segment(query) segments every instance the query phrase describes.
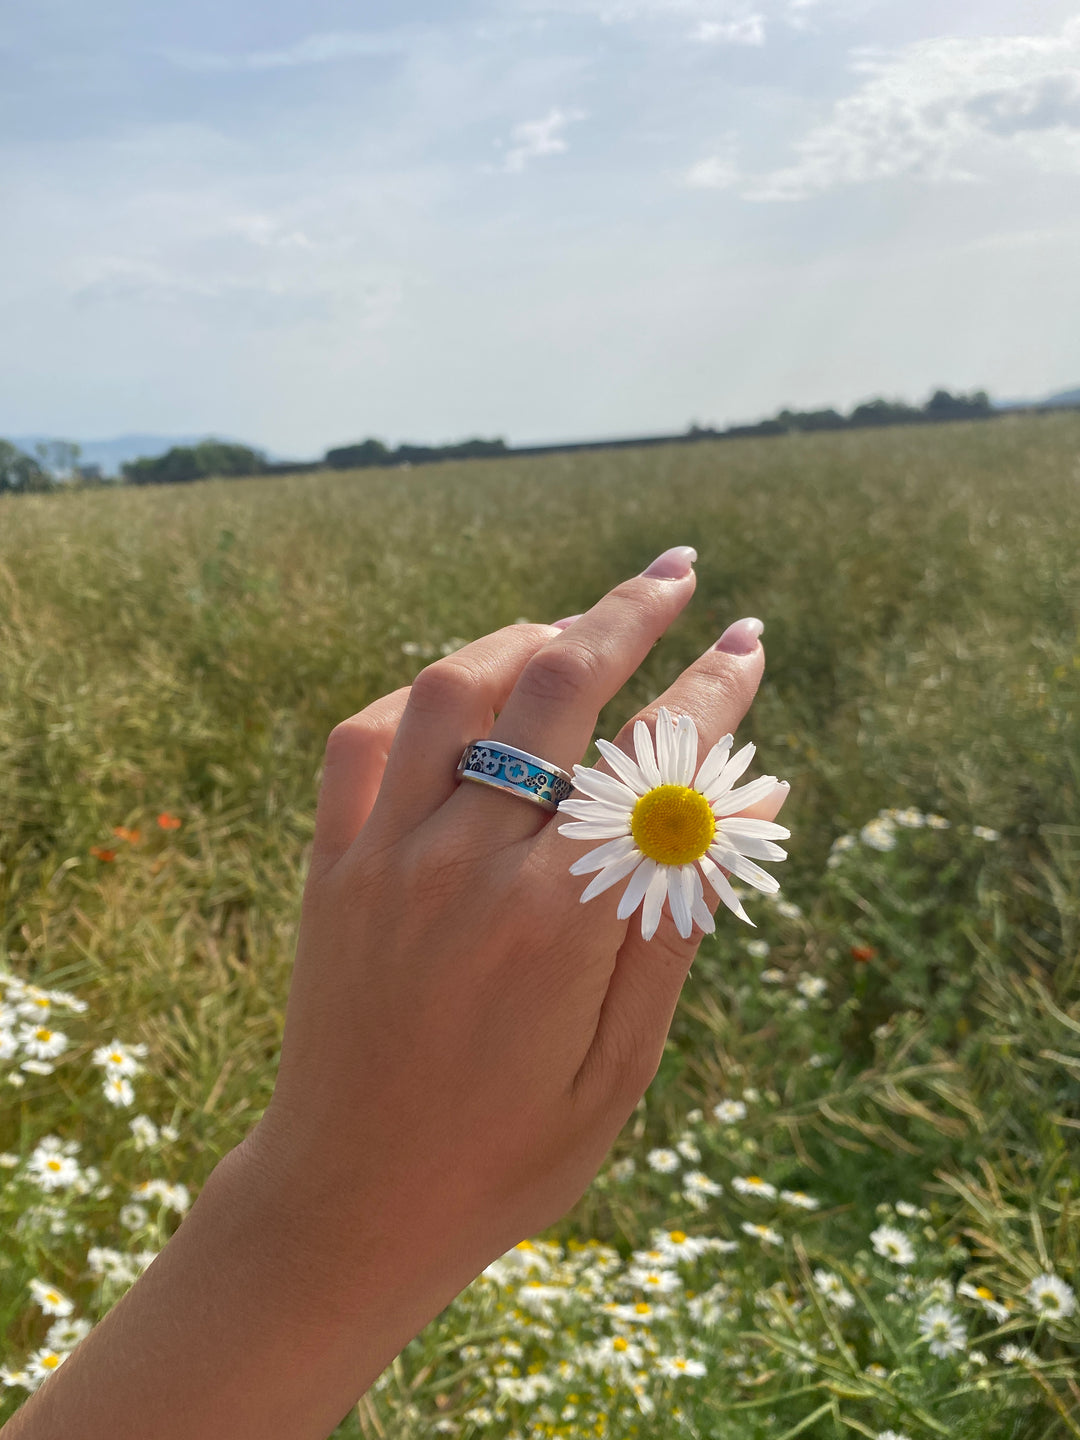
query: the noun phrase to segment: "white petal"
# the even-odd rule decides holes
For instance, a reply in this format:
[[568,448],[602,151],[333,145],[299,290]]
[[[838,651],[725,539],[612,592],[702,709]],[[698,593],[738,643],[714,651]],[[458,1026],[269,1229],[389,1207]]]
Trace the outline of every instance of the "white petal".
[[690,938],[693,928],[692,909],[692,870],[690,866],[674,866],[669,869],[667,890],[669,906],[680,937],[684,939]]
[[677,722],[676,743],[678,784],[690,787],[697,761],[698,741],[698,733],[692,717],[685,715],[680,715]]
[[628,825],[630,821],[630,810],[624,807],[589,799],[572,797],[559,804],[559,814],[580,820],[595,821],[622,821]]
[[569,873],[576,875],[588,874],[621,860],[630,853],[637,853],[637,848],[631,836],[621,836],[591,851],[573,863],[569,868]]
[[709,857],[705,856],[698,862],[710,884],[726,907],[739,918],[755,928],[755,924],[750,919],[726,876]]
[[611,823],[572,822],[558,827],[559,833],[572,839],[593,840],[605,840],[630,833],[627,822],[620,825]]
[[695,923],[707,934],[715,933],[715,920],[705,903],[701,875],[696,866],[691,866],[692,880],[692,917]]
[[644,940],[648,941],[652,939],[660,922],[664,901],[668,888],[667,866],[656,865],[655,870],[647,889],[642,908],[642,935]]
[[634,742],[638,765],[642,775],[650,788],[658,787],[662,782],[657,764],[652,735],[646,723],[639,719],[634,725]]
[[657,761],[662,784],[677,784],[677,757],[674,721],[669,711],[662,707],[657,711],[656,724],[656,739]]
[[750,837],[762,839],[780,840],[790,838],[790,831],[777,823],[759,819],[744,817],[724,818],[722,829],[727,836]]
[[620,899],[616,915],[620,920],[629,918],[641,902],[658,867],[655,861],[645,858],[632,875]]
[[706,755],[693,782],[696,789],[703,793],[712,781],[716,779],[728,760],[734,736],[729,734],[721,738]]
[[751,837],[728,837],[723,821],[721,824],[721,834],[725,840],[730,840],[731,848],[740,854],[755,860],[774,861],[785,861],[788,857],[786,851],[772,842]]
[[749,766],[756,752],[756,746],[752,742],[743,747],[728,760],[716,780],[705,793],[710,800],[717,798],[733,786]]
[[777,880],[758,866],[751,860],[734,851],[728,850],[719,845],[713,845],[708,852],[710,858],[740,879],[762,892],[769,894],[779,893],[780,886]]
[[608,762],[621,780],[638,796],[642,795],[651,787],[646,784],[635,762],[618,747],[605,739],[599,739],[595,742],[601,754]]
[[602,893],[634,871],[641,863],[643,858],[636,848],[621,860],[611,863],[599,872],[588,885],[579,899],[583,903]]
[[727,815],[733,815],[769,797],[776,787],[777,780],[776,776],[763,776],[758,779],[721,797],[712,803],[713,814],[720,818]]
[[574,787],[582,794],[596,800],[632,808],[639,796],[620,780],[596,770],[578,766],[574,766]]

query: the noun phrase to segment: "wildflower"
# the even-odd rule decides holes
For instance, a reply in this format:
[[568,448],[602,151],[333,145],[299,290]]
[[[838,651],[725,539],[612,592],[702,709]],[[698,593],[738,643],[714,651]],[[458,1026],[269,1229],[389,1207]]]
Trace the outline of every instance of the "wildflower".
[[27,1173],[43,1190],[52,1190],[73,1185],[79,1178],[80,1173],[78,1164],[69,1152],[65,1152],[56,1137],[45,1137],[34,1150],[26,1164]]
[[49,1062],[38,1060],[25,1060],[20,1065],[20,1069],[25,1072],[40,1075],[48,1075],[54,1073],[56,1067]]
[[951,822],[944,817],[934,814],[926,814],[924,818],[927,827],[938,830],[943,830],[951,828]]
[[169,831],[175,830],[181,827],[183,821],[178,817],[166,812],[162,812],[157,817],[157,824],[162,830]]
[[682,1281],[674,1272],[668,1269],[656,1268],[648,1269],[633,1267],[626,1272],[629,1282],[647,1293],[660,1294],[667,1294],[682,1288]]
[[133,1202],[121,1207],[118,1217],[120,1224],[129,1230],[136,1231],[145,1227],[148,1222],[149,1214],[145,1207]]
[[691,1138],[683,1136],[677,1143],[675,1147],[683,1159],[691,1163],[699,1163],[701,1159],[701,1152]]
[[130,829],[123,826],[117,826],[113,828],[113,834],[126,842],[132,844],[138,844],[141,838],[141,832],[137,829]]
[[69,1319],[65,1318],[55,1321],[46,1334],[45,1341],[46,1346],[53,1350],[72,1351],[90,1331],[92,1326],[90,1321],[83,1319]]
[[797,990],[806,998],[812,1000],[819,999],[828,989],[827,983],[821,976],[802,976],[796,983]]
[[773,1200],[777,1194],[777,1188],[759,1176],[752,1175],[747,1177],[735,1176],[732,1181],[732,1188],[739,1194],[756,1196]]
[[967,1281],[961,1281],[957,1287],[957,1293],[962,1296],[977,1301],[988,1315],[999,1323],[1008,1318],[1009,1312],[1007,1307],[996,1299],[992,1291],[988,1287],[980,1285],[976,1286]]
[[617,907],[618,918],[627,919],[642,907],[641,934],[648,941],[657,931],[665,899],[680,936],[690,938],[695,922],[705,934],[715,931],[715,922],[704,902],[703,879],[708,881],[723,903],[739,918],[752,925],[724,870],[767,894],[777,894],[780,884],[754,861],[786,859],[786,852],[773,842],[791,833],[774,822],[740,817],[738,813],[774,792],[777,778],[768,775],[738,789],[733,788],[755,756],[753,743],[731,756],[733,737],[729,734],[710,749],[694,775],[699,739],[693,719],[658,709],[655,742],[643,720],[636,723],[634,737],[637,762],[604,739],[596,743],[615,775],[575,765],[575,788],[586,798],[565,799],[559,808],[573,819],[558,830],[569,838],[605,842],[570,865],[572,875],[596,873],[580,897],[583,903],[630,876]]
[[644,1353],[640,1346],[620,1335],[610,1337],[602,1337],[584,1353],[585,1362],[593,1369],[613,1370],[619,1373],[628,1373],[642,1364]]
[[30,1279],[29,1286],[34,1300],[41,1308],[43,1313],[63,1317],[69,1316],[74,1308],[73,1302],[65,1296],[57,1289],[37,1279]]
[[174,1184],[161,1180],[148,1180],[135,1187],[133,1198],[137,1201],[148,1197],[157,1199],[161,1205],[180,1214],[185,1213],[190,1205],[190,1195],[187,1187],[182,1184]]
[[966,1333],[958,1316],[945,1305],[936,1304],[927,1308],[918,1319],[918,1328],[921,1338],[928,1341],[930,1353],[941,1358],[946,1358],[966,1347]]
[[1054,1318],[1064,1318],[1072,1314],[1076,1308],[1076,1299],[1074,1291],[1068,1284],[1052,1273],[1042,1273],[1032,1281],[1025,1292],[1033,1308],[1037,1314]]
[[784,970],[774,967],[770,967],[763,971],[760,976],[760,980],[766,984],[782,984],[786,978]]
[[677,1378],[685,1376],[698,1377],[706,1375],[706,1367],[702,1362],[678,1355],[669,1357],[663,1356],[657,1358],[656,1366],[660,1373],[669,1378]]
[[19,1386],[29,1391],[33,1390],[36,1386],[28,1371],[24,1369],[14,1369],[3,1365],[0,1369],[0,1382],[6,1387],[12,1388]]
[[491,1424],[494,1418],[493,1414],[487,1407],[477,1406],[465,1412],[463,1418],[476,1426],[486,1426]]
[[819,1208],[819,1201],[813,1197],[802,1191],[782,1190],[779,1198],[785,1203],[806,1210],[814,1210]]
[[683,1177],[684,1192],[688,1194],[697,1194],[705,1196],[715,1196],[722,1193],[722,1186],[700,1171],[692,1171],[686,1173]]
[[133,1076],[142,1069],[136,1057],[145,1057],[149,1048],[144,1044],[125,1046],[115,1039],[110,1045],[98,1047],[93,1052],[93,1063],[105,1069],[108,1075]]
[[870,1362],[865,1368],[867,1374],[880,1379],[887,1378],[889,1371],[885,1366],[877,1362]]
[[768,942],[762,939],[752,939],[746,943],[746,949],[748,954],[756,959],[764,959],[768,957],[770,953],[770,946]]
[[742,1093],[743,1100],[748,1103],[756,1103],[760,1098],[760,1093],[755,1087],[746,1087]]
[[658,1148],[650,1151],[646,1157],[648,1165],[656,1172],[664,1174],[671,1173],[678,1169],[680,1163],[678,1154],[670,1149]]
[[611,1179],[619,1183],[625,1182],[632,1177],[636,1170],[636,1163],[634,1159],[629,1157],[625,1157],[612,1163],[608,1172]]
[[131,1259],[111,1247],[90,1247],[87,1256],[87,1268],[93,1277],[99,1279],[108,1279],[114,1282],[132,1284],[138,1272]]
[[107,1100],[115,1106],[119,1107],[131,1105],[134,1100],[134,1090],[129,1080],[122,1075],[114,1073],[107,1078],[103,1085],[103,1092]]
[[840,1277],[822,1268],[818,1268],[814,1272],[813,1278],[815,1287],[823,1297],[836,1307],[845,1310],[852,1308],[855,1303],[854,1296],[845,1287]]
[[692,1237],[678,1229],[658,1234],[655,1241],[656,1247],[662,1254],[674,1261],[695,1259],[708,1249],[708,1241],[701,1237]]
[[909,1440],[908,1436],[903,1433],[888,1429],[878,1433],[877,1440]]
[[632,1304],[609,1304],[604,1307],[605,1312],[621,1322],[648,1326],[657,1321],[668,1318],[672,1312],[669,1306],[652,1304],[645,1301],[639,1301]]
[[855,945],[851,947],[850,952],[852,959],[858,963],[867,963],[876,957],[877,951],[874,947],[866,945]]
[[790,919],[796,919],[801,918],[803,913],[800,907],[793,902],[785,900],[778,900],[775,905],[776,913],[783,918]]
[[909,1202],[903,1201],[897,1201],[894,1207],[897,1214],[905,1218],[914,1218],[918,1213],[918,1208]]
[[103,863],[110,863],[115,861],[117,852],[113,849],[108,848],[95,845],[90,847],[89,854]]
[[922,828],[925,824],[925,816],[917,809],[913,807],[900,810],[893,809],[885,812],[887,817],[891,819],[897,824],[905,828]]
[[2,1152],[0,1155],[0,1167],[8,1169],[15,1168],[20,1162],[20,1157],[12,1152]]
[[867,823],[860,832],[860,840],[867,846],[873,849],[884,852],[892,850],[896,846],[895,827],[894,822],[886,818],[878,818]]
[[876,1253],[898,1265],[905,1266],[911,1264],[915,1257],[915,1251],[908,1238],[902,1231],[887,1225],[880,1225],[869,1237]]
[[19,1043],[28,1055],[39,1060],[49,1060],[57,1057],[67,1048],[68,1040],[66,1035],[45,1025],[24,1024],[20,1028],[18,1035]]
[[50,1349],[47,1345],[32,1353],[27,1359],[27,1370],[32,1379],[39,1383],[50,1375],[67,1357],[66,1353]]
[[1007,1343],[1000,1348],[998,1352],[999,1357],[1004,1364],[1014,1364],[1018,1363],[1031,1364],[1037,1364],[1037,1357],[1029,1347],[1017,1345],[1013,1343]]
[[744,1102],[737,1100],[725,1100],[718,1103],[713,1109],[712,1113],[717,1120],[724,1124],[733,1124],[744,1119],[747,1113],[747,1108]]
[[146,1115],[136,1115],[128,1124],[132,1132],[136,1151],[141,1152],[153,1147],[158,1144],[159,1136],[158,1129]]
[[783,1238],[780,1234],[766,1225],[747,1222],[743,1222],[741,1228],[744,1233],[760,1240],[763,1245],[776,1244],[783,1244]]

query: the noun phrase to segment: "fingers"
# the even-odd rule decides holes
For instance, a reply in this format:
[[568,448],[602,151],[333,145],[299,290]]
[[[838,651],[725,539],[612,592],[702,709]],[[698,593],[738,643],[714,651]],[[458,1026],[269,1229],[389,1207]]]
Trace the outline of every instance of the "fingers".
[[382,780],[388,754],[409,695],[409,687],[402,687],[337,725],[328,737],[316,815],[312,855],[312,869],[330,868],[350,846],[368,819]]
[[[491,732],[491,738],[512,744],[566,769],[579,760],[589,743],[600,710],[635,672],[654,644],[691,599],[696,581],[691,567],[697,554],[689,547],[677,547],[664,553],[642,574],[617,586],[568,628],[542,646],[524,666]],[[546,815],[515,798],[464,785],[448,810],[448,819],[467,824],[470,816],[483,818],[506,844],[533,834],[547,823]]]
[[458,786],[456,767],[468,742],[487,735],[522,671],[536,652],[560,634],[553,626],[529,624],[508,626],[472,643],[424,668],[414,680],[386,764],[385,773],[371,823],[386,838],[398,837],[420,823],[446,802]]
[[[643,941],[639,924],[632,920],[616,962],[601,1011],[594,1039],[583,1070],[603,1083],[619,1083],[619,1077],[628,1066],[639,1075],[638,1065],[645,1069],[644,1089],[657,1069],[679,996],[703,935],[699,925],[689,939],[682,938],[669,918],[650,942]],[[745,817],[774,821],[789,796],[790,785],[780,781],[768,796],[745,810]],[[708,885],[703,887],[708,913],[714,912],[720,901]]]

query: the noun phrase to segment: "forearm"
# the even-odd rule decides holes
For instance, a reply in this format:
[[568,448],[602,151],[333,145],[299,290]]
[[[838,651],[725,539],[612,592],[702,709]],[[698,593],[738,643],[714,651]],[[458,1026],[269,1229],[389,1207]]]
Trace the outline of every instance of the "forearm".
[[421,1279],[396,1246],[376,1233],[352,1238],[334,1254],[312,1255],[302,1236],[302,1217],[277,1201],[238,1150],[218,1166],[180,1229],[135,1285],[3,1429],[3,1440],[53,1440],[78,1435],[81,1440],[279,1440],[323,1440],[396,1354],[470,1277],[446,1274]]

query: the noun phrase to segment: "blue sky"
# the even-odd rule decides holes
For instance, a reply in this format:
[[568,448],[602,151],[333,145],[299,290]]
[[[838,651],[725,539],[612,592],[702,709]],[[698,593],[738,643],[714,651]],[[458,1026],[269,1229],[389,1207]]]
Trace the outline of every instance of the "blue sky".
[[952,0],[522,0],[350,5],[340,0],[187,0],[183,6],[132,0],[45,0],[0,11],[0,429],[93,438],[134,430],[229,433],[298,457],[371,433],[396,442],[499,433],[516,442],[658,431],[757,417],[782,405],[847,405],[877,392],[917,399],[938,384],[1022,397],[1080,384],[1080,3]]

